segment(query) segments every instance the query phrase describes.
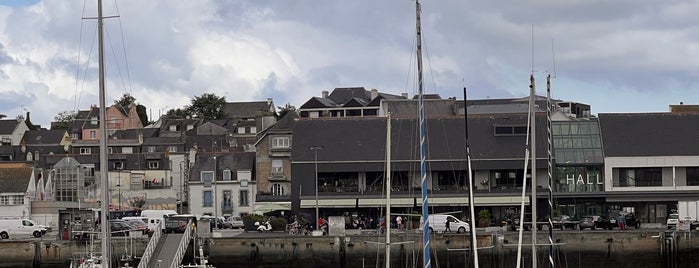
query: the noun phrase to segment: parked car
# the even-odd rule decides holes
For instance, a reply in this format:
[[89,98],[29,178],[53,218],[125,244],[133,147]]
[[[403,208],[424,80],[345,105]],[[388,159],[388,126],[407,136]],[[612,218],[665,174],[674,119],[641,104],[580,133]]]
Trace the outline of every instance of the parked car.
[[668,216],[666,226],[667,224],[667,229],[669,229],[676,228],[679,222],[679,214],[677,213],[673,213]]
[[110,221],[111,236],[127,236],[129,235],[129,231],[135,230],[137,228],[126,221],[122,220],[110,220],[109,223]]
[[[525,231],[527,231],[531,230],[532,226],[532,214],[528,212],[524,214],[524,218],[523,227]],[[515,214],[511,220],[511,230],[513,231],[517,231],[519,227],[520,221],[520,219],[519,214]],[[549,223],[546,221],[541,221],[537,220],[535,224],[537,230],[542,230],[544,225],[546,225]]]
[[566,215],[559,215],[561,216],[556,216],[552,218],[552,220],[553,228],[558,229],[564,230],[565,229],[577,229],[579,224],[578,220]]
[[196,216],[189,214],[185,214],[183,215],[176,215],[166,216],[164,219],[164,224],[165,228],[163,231],[166,233],[184,233],[190,220],[196,225]]
[[610,217],[609,222],[607,229],[611,230],[614,228],[619,227],[619,225],[617,221],[617,217],[620,215],[624,215],[626,228],[634,227],[635,229],[639,229],[640,227],[640,221],[635,217],[634,213],[630,213],[620,212],[620,214],[615,217]]
[[129,223],[134,226],[136,230],[141,232],[146,235],[150,233],[150,230],[148,229],[147,222],[142,219],[140,218],[142,217],[124,217],[121,219]]
[[230,217],[228,218],[223,222],[224,228],[231,229],[240,229],[244,228],[244,223],[241,217],[235,216],[234,217]]

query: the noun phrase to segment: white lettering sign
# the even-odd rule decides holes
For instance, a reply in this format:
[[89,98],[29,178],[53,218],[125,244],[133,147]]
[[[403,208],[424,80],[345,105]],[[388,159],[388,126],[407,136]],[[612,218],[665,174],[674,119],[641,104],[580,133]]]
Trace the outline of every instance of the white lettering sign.
[[582,174],[581,174],[576,177],[575,175],[566,175],[566,184],[585,184],[592,185],[596,184],[601,185],[603,184],[599,175],[600,174],[592,175],[587,174],[584,178]]

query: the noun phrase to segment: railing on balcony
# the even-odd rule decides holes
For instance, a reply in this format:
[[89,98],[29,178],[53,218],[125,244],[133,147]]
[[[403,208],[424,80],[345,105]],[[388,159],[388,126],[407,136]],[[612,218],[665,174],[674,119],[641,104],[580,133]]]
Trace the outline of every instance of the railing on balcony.
[[261,202],[273,202],[286,201],[290,201],[292,197],[288,194],[280,195],[273,195],[272,193],[258,192],[256,195],[256,201]]

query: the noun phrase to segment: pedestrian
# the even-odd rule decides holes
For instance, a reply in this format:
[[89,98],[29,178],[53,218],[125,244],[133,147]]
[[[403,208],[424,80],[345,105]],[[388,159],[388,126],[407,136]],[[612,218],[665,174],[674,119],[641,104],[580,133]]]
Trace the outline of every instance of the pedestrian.
[[450,221],[448,218],[445,224],[445,228],[446,227],[444,232],[447,233],[447,232],[451,233],[450,226]]
[[403,225],[402,218],[401,216],[397,216],[396,219],[398,230],[402,230],[403,229]]
[[617,222],[620,228],[620,230],[625,230],[625,224],[626,224],[624,215],[622,215],[620,214],[617,218]]

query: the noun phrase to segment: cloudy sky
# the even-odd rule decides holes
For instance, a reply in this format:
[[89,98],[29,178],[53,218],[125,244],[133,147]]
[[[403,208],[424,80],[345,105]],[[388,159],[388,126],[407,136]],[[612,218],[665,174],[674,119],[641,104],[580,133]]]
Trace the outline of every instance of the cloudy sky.
[[[104,0],[104,16],[121,16],[105,21],[105,58],[107,62],[107,103],[111,104],[124,93],[130,93],[156,117],[168,109],[184,107],[194,97],[208,92],[225,97],[229,102],[273,100],[279,106],[288,103],[297,107],[322,91],[340,87],[361,86],[395,94],[415,94],[415,2],[411,0],[310,1],[306,0],[226,1]],[[567,0],[498,1],[422,0],[422,15],[425,92],[463,99],[462,87],[469,87],[469,98],[508,98],[528,96],[528,76],[533,70],[539,94],[545,95],[545,75],[555,70],[553,98],[592,104],[593,113],[667,111],[670,104],[699,104],[699,2],[675,0]],[[0,4],[0,113],[12,117],[30,110],[33,122],[46,127],[58,112],[86,108],[98,103],[96,21],[81,18],[96,17],[96,0],[2,0]]]

